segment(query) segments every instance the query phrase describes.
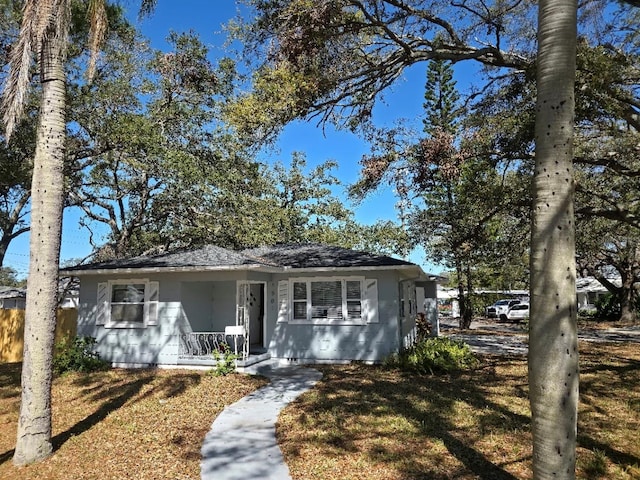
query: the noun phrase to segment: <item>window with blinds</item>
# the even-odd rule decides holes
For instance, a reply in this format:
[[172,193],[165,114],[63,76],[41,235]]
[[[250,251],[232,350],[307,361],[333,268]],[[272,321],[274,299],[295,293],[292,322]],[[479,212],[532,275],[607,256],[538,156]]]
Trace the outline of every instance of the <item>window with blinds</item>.
[[362,285],[363,279],[328,278],[319,279],[297,279],[292,281],[292,297],[293,321],[308,322],[361,322],[363,313],[363,289]]
[[107,328],[143,328],[157,325],[158,319],[159,289],[159,282],[146,279],[126,280],[117,279],[97,284],[96,325],[103,325]]
[[326,319],[327,320],[343,320],[343,290],[342,281],[337,281],[317,281],[311,282],[311,312],[312,320]]

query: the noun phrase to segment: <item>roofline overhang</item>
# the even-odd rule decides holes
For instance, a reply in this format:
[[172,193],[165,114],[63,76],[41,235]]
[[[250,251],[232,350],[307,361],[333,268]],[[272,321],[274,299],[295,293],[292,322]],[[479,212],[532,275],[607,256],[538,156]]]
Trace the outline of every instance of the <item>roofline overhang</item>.
[[218,266],[207,267],[203,266],[163,267],[144,267],[138,268],[134,267],[89,269],[68,271],[60,270],[59,276],[64,277],[100,275],[138,275],[168,273],[200,273],[234,271],[234,272],[246,270],[267,273],[325,273],[351,271],[387,271],[392,270],[399,271],[403,277],[428,281],[432,276],[427,274],[417,265],[358,266],[324,267],[307,267],[303,268],[270,266],[258,264],[250,264],[248,265]]
[[325,272],[350,271],[356,270],[367,271],[397,270],[399,271],[412,270],[420,267],[413,265],[388,265],[384,266],[380,265],[374,266],[350,266],[328,267],[306,267],[302,268],[290,267],[283,267],[281,272],[285,273],[294,272],[298,273]]
[[205,273],[210,272],[241,271],[245,270],[258,271],[272,273],[280,272],[282,269],[278,267],[274,267],[256,264],[249,264],[247,265],[215,266],[192,266],[172,267],[168,266],[152,267],[143,267],[139,268],[135,267],[107,268],[66,271],[62,270],[59,272],[59,276],[64,277],[99,275],[107,275],[124,274],[129,275],[159,273]]

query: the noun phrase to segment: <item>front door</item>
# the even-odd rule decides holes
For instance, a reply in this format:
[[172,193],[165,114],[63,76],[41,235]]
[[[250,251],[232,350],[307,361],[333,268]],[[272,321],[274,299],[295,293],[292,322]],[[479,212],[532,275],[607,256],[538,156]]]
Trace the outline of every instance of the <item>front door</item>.
[[246,335],[245,341],[247,346],[255,348],[263,348],[264,338],[264,319],[265,311],[264,307],[265,287],[265,283],[242,282],[238,282],[237,297],[237,318],[236,323],[245,327]]

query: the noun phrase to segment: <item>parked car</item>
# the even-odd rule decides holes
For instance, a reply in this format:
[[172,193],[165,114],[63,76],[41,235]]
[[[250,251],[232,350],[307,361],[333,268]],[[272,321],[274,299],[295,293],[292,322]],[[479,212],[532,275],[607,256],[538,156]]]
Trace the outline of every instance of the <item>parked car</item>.
[[500,318],[501,314],[506,314],[512,306],[520,303],[520,299],[501,299],[496,302],[492,305],[486,308],[486,318]]
[[513,306],[504,314],[499,315],[502,321],[509,321],[517,323],[524,319],[529,319],[529,303],[520,303]]

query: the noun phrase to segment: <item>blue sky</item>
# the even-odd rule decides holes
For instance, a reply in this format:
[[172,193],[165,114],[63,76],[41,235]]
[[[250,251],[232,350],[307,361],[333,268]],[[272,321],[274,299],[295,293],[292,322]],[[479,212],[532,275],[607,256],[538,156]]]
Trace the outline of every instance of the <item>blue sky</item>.
[[[225,38],[223,25],[236,14],[237,8],[234,0],[190,0],[158,2],[156,11],[153,16],[138,23],[144,35],[150,38],[152,46],[162,50],[168,48],[165,39],[170,30],[180,32],[192,30],[200,34],[201,39],[211,50],[212,61],[221,53]],[[288,163],[294,151],[305,152],[310,167],[330,159],[339,163],[338,176],[345,185],[357,180],[361,156],[369,152],[369,146],[352,133],[336,131],[330,127],[318,128],[315,123],[295,122],[287,127],[279,139],[276,152],[270,152],[260,159],[264,161],[280,160]],[[393,90],[385,93],[384,103],[380,103],[374,111],[374,121],[379,125],[390,125],[400,118],[418,118],[422,112],[426,64],[419,64],[406,72],[404,78],[394,86]],[[87,256],[91,251],[87,231],[79,226],[80,212],[76,209],[65,211],[60,261]],[[355,208],[356,220],[370,225],[378,220],[396,220],[395,199],[390,189],[376,194]],[[26,276],[28,269],[28,235],[23,235],[11,243],[5,259],[5,265],[16,269],[20,277]],[[442,268],[427,261],[419,250],[411,255],[410,260],[423,266],[425,270],[436,273]],[[126,2],[127,8],[134,8],[138,2]],[[462,78],[456,77],[459,87],[466,83]]]

